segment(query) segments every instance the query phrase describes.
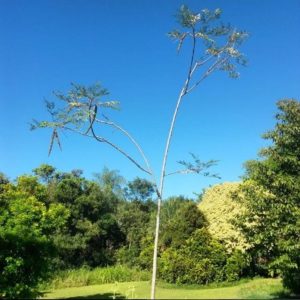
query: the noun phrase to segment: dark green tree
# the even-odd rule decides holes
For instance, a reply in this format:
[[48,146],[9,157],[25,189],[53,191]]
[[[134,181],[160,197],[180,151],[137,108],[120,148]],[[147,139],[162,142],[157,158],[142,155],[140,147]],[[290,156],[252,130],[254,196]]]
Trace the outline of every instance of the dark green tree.
[[48,183],[53,179],[55,172],[56,169],[52,166],[47,164],[41,164],[40,166],[34,169],[33,168],[33,173],[41,179],[41,181]]
[[[181,196],[178,197],[171,197],[163,202],[161,214],[161,230],[159,248],[159,257],[165,254],[164,252],[171,248],[176,252],[196,230],[207,227],[207,220],[198,208],[195,202]],[[141,243],[142,247],[138,261],[139,265],[143,268],[149,269],[153,259],[151,250],[153,250],[153,230],[155,226],[155,215],[152,213],[147,232],[145,231],[146,235],[141,239]]]
[[205,217],[199,209],[194,201],[185,198],[181,196],[177,197],[172,197],[166,200],[163,204],[161,218],[162,219],[160,245],[161,251],[169,247],[177,248],[181,246],[191,235],[194,231],[203,227],[207,226],[207,221]]
[[152,198],[152,197],[155,192],[153,185],[154,184],[149,181],[138,177],[133,180],[126,185],[128,186],[126,189],[126,195],[127,199],[145,201]]
[[55,192],[52,199],[56,203],[61,203],[70,209],[70,215],[65,230],[62,234],[56,236],[55,240],[60,254],[60,267],[80,266],[84,264],[94,267],[96,266],[112,264],[114,261],[114,255],[115,251],[123,242],[125,238],[119,227],[116,217],[117,207],[119,200],[111,191],[102,190],[99,185],[70,173],[56,183]]
[[7,177],[4,173],[0,172],[0,204],[1,206],[3,195],[1,194],[3,194],[6,188],[9,183],[9,179]]
[[279,111],[276,115],[276,124],[274,129],[266,133],[263,137],[272,143],[260,151],[261,160],[250,161],[246,163],[246,174],[241,188],[244,195],[240,200],[246,208],[245,212],[241,215],[237,223],[251,246],[251,251],[254,261],[254,265],[258,266],[261,272],[267,272],[272,275],[280,274],[283,278],[284,285],[296,292],[300,292],[300,172],[300,101],[288,99],[277,102]]
[[47,195],[46,189],[44,185],[40,184],[37,177],[35,176],[27,175],[18,176],[16,181],[17,183],[15,187],[17,191],[26,193],[30,196],[32,196],[36,197],[39,201],[44,202],[46,201]]
[[149,231],[151,221],[153,221],[150,216],[154,213],[156,205],[154,202],[149,199],[146,201],[136,199],[131,201],[124,201],[118,205],[117,220],[122,232],[123,232],[126,237],[126,241],[124,245],[118,252],[118,262],[133,266],[138,264],[138,259],[142,250],[142,243],[143,239]]

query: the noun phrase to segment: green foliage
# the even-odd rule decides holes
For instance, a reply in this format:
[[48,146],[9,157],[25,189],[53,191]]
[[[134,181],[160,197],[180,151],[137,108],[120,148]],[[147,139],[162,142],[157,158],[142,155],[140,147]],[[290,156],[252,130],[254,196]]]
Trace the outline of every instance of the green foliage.
[[33,173],[37,176],[44,182],[48,183],[53,179],[55,172],[56,169],[52,166],[47,164],[42,164],[37,168],[33,169]]
[[246,57],[237,49],[249,35],[244,31],[240,31],[228,25],[217,22],[221,15],[222,11],[218,8],[214,10],[204,9],[198,12],[192,12],[187,6],[182,5],[177,14],[177,20],[182,29],[182,30],[176,29],[169,33],[170,37],[178,42],[178,51],[180,50],[185,40],[191,38],[194,44],[197,39],[203,42],[205,55],[199,61],[199,67],[212,58],[217,58],[215,67],[220,70],[228,72],[229,76],[236,79],[240,74],[236,71],[236,65],[246,65]]
[[191,153],[190,154],[193,162],[189,161],[181,160],[177,162],[179,164],[185,168],[168,174],[166,176],[177,174],[196,174],[201,175],[205,177],[211,177],[220,179],[219,175],[208,171],[211,167],[216,165],[218,161],[214,160],[210,160],[205,162],[201,161],[195,154]]
[[151,270],[151,269],[153,265],[153,259],[154,239],[152,235],[148,235],[141,239],[141,251],[137,261],[139,266],[143,269],[147,270]]
[[78,84],[72,83],[72,87],[68,93],[64,94],[58,91],[53,93],[62,105],[59,108],[54,102],[46,101],[46,107],[52,119],[51,121],[41,121],[33,120],[31,124],[31,130],[34,130],[38,128],[52,128],[53,130],[50,142],[49,151],[49,156],[52,150],[54,141],[56,141],[61,149],[61,146],[59,136],[59,130],[65,129],[66,130],[75,131],[81,129],[87,134],[91,130],[94,135],[92,128],[97,115],[98,109],[119,109],[119,101],[108,101],[102,102],[101,99],[110,93],[98,83],[87,87]]
[[230,256],[227,260],[225,268],[225,272],[227,281],[236,281],[243,277],[243,276],[248,275],[247,272],[249,268],[250,262],[250,258],[248,254],[237,249],[230,255]]
[[249,259],[247,255],[239,250],[236,250],[229,255],[224,246],[210,235],[206,227],[195,231],[192,234],[181,246],[177,248],[171,247],[162,253],[160,261],[160,274],[161,278],[170,283],[183,284],[208,284],[213,282],[232,281],[237,281],[243,276],[247,275],[247,271],[249,266]]
[[18,191],[22,193],[24,192],[30,196],[32,196],[36,197],[39,201],[43,202],[47,201],[46,200],[47,195],[45,187],[38,182],[38,178],[34,176],[24,175],[17,177],[17,183],[15,187],[16,191]]
[[168,199],[163,203],[161,215],[161,225],[160,248],[163,250],[169,247],[179,247],[195,230],[207,225],[206,219],[199,209],[197,207],[196,203],[183,197],[174,197]]
[[57,182],[53,199],[55,201],[63,204],[70,209],[71,214],[64,232],[56,236],[55,240],[60,256],[60,263],[62,267],[79,266],[85,264],[92,266],[106,265],[114,262],[114,253],[124,239],[124,237],[120,229],[115,216],[118,199],[110,190],[102,190],[96,183],[88,181],[83,178],[74,176],[72,173],[68,176]]
[[9,190],[10,188],[10,184],[8,179],[4,173],[0,172],[0,207],[3,206],[4,208],[7,199],[5,191]]
[[230,182],[215,185],[205,190],[201,197],[199,208],[208,220],[208,229],[211,235],[223,243],[228,251],[233,252],[235,248],[244,251],[248,246],[245,239],[241,233],[233,226],[232,222],[240,212],[244,209],[242,204],[234,200],[238,192],[240,183]]
[[31,195],[32,188],[22,190],[23,183],[27,181],[19,178],[17,187],[11,185],[5,193],[6,202],[0,209],[0,297],[13,298],[36,297],[39,293],[37,287],[40,280],[45,278],[49,275],[48,271],[51,265],[50,260],[55,254],[55,250],[53,242],[50,235],[60,230],[64,225],[69,213],[67,209],[60,204],[53,204],[47,209],[44,204]]
[[138,264],[138,258],[143,248],[141,243],[145,235],[148,231],[151,214],[155,211],[155,203],[150,200],[146,201],[138,200],[134,200],[130,202],[124,201],[118,205],[117,220],[121,230],[126,238],[125,244],[122,248],[118,250],[117,257],[118,262],[129,266],[133,266]]
[[126,197],[131,200],[136,200],[145,201],[151,199],[155,191],[152,183],[145,179],[142,179],[138,177],[132,181],[128,183],[128,187],[126,191]]
[[[210,235],[210,225],[216,226],[214,222],[218,223],[218,218],[229,211],[232,212],[232,206],[223,210],[219,199],[215,199],[216,193],[218,196],[223,195],[224,187],[217,186],[212,189],[203,197],[204,207],[208,208],[206,212],[215,212],[216,208],[220,211],[218,217],[207,214],[211,223],[208,223],[206,216],[202,213],[194,202],[181,198],[172,198],[165,202],[162,211],[162,217],[163,223],[161,237],[161,243],[160,274],[161,278],[171,283],[184,284],[207,284],[212,282],[229,281],[233,281],[237,280],[247,273],[249,262],[247,255],[232,247],[228,249],[227,244],[221,238],[217,239],[215,235]],[[213,210],[207,203],[214,205]],[[208,200],[215,200],[215,203],[208,202]],[[233,187],[229,185],[229,191]],[[234,191],[238,186],[234,185]],[[225,197],[229,197],[228,193]]]
[[2,193],[4,189],[4,185],[5,185],[9,183],[9,181],[5,174],[1,172],[0,173],[0,193]]
[[110,170],[106,167],[104,167],[101,173],[94,173],[95,181],[100,185],[101,189],[106,191],[107,192],[111,192],[118,196],[119,198],[123,198],[124,197],[123,186],[126,182],[125,178],[120,175],[118,170]]
[[261,151],[262,160],[251,161],[246,164],[246,174],[241,189],[244,196],[240,200],[246,209],[241,215],[237,225],[246,237],[248,242],[251,246],[251,251],[255,264],[266,270],[272,275],[281,274],[285,285],[296,292],[300,291],[299,279],[300,265],[300,221],[300,116],[300,101],[289,99],[277,102],[279,112],[276,116],[277,122],[273,130],[264,135],[264,138],[271,140],[272,144]]
[[[180,248],[193,233],[198,229],[205,227],[207,223],[206,219],[197,207],[196,203],[190,200],[180,196],[181,197],[172,197],[164,201],[161,212],[161,228],[159,246],[159,256],[163,255],[169,248],[176,249]],[[154,241],[153,233],[155,214],[152,215],[147,226],[149,227],[145,229],[144,234],[141,238],[140,254],[137,260],[138,265],[142,268],[151,270],[153,259],[153,239]]]
[[170,247],[162,254],[160,262],[161,265],[160,272],[161,277],[168,282],[182,284],[207,284],[214,281],[221,281],[225,279],[225,275],[224,270],[226,263],[227,254],[225,248],[216,240],[212,239],[206,228],[195,230],[190,238],[179,248]]

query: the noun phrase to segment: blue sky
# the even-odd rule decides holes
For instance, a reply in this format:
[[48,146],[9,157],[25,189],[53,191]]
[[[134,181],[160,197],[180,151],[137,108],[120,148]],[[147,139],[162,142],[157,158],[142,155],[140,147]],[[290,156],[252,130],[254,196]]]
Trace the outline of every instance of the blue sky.
[[[63,171],[69,171],[76,168],[83,169],[86,177],[91,178],[94,172],[100,172],[104,166],[117,170],[129,180],[144,175],[118,153],[109,147],[72,134],[62,136],[62,153],[56,146],[51,156],[47,156],[50,134],[48,130],[29,131],[29,123],[33,117],[42,120],[48,117],[42,99],[54,100],[52,90],[68,91],[71,82],[91,84],[99,80],[110,92],[112,98],[121,101],[122,111],[110,115],[130,131],[142,145],[149,158],[156,173],[160,173],[160,167],[165,140],[176,100],[186,74],[188,55],[188,47],[177,55],[175,43],[169,40],[166,33],[177,27],[174,18],[177,9],[184,3],[194,10],[220,7],[223,11],[222,20],[249,32],[250,37],[241,49],[249,59],[248,67],[240,69],[241,77],[233,81],[224,73],[213,74],[192,94],[186,98],[180,111],[170,153],[168,168],[170,172],[178,169],[176,161],[189,158],[188,152],[197,153],[202,160],[216,159],[221,162],[213,169],[221,175],[221,180],[205,178],[193,175],[167,177],[165,196],[180,195],[192,196],[211,184],[227,181],[237,181],[243,173],[243,164],[246,160],[257,158],[257,152],[266,142],[261,139],[261,134],[274,126],[275,102],[285,97],[300,98],[300,34],[300,0],[238,0],[208,1],[108,0],[0,0],[0,170],[13,179],[22,174],[27,173],[42,163],[48,163]],[[133,153],[133,149],[115,133],[111,133],[111,138]]]

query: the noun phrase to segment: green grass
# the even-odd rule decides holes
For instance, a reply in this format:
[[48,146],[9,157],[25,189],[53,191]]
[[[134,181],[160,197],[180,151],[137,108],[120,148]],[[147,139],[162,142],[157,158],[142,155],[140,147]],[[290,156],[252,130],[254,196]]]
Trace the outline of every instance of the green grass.
[[56,289],[72,287],[76,287],[87,286],[91,285],[112,283],[119,282],[144,281],[150,280],[151,276],[149,272],[132,269],[124,266],[111,266],[113,267],[100,268],[96,268],[92,269],[86,268],[73,269],[59,272],[51,281],[43,284],[42,288],[47,289]]
[[[191,288],[168,285],[168,287],[161,285],[158,286],[156,296],[159,299],[272,299],[277,298],[284,293],[284,290],[280,279],[267,279],[260,278],[245,282],[233,286],[213,288],[213,287],[206,288],[202,286],[196,289],[195,285]],[[145,299],[150,297],[150,285],[149,281],[136,281],[134,282],[119,282],[107,284],[67,288],[54,290],[44,295],[45,298],[72,298],[91,299],[95,298],[100,299],[119,299],[130,298]]]

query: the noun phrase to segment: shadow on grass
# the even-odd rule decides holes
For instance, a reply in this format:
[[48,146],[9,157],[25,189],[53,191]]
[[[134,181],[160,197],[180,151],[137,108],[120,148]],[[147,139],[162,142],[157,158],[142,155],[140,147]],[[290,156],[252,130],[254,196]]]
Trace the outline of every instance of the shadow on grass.
[[62,299],[69,299],[67,300],[76,299],[125,299],[127,298],[123,295],[118,293],[101,293],[97,294],[84,296],[72,297],[66,297]]
[[300,299],[300,294],[291,294],[290,292],[286,291],[279,291],[281,292],[276,292],[271,294],[272,298],[273,297],[272,299]]

